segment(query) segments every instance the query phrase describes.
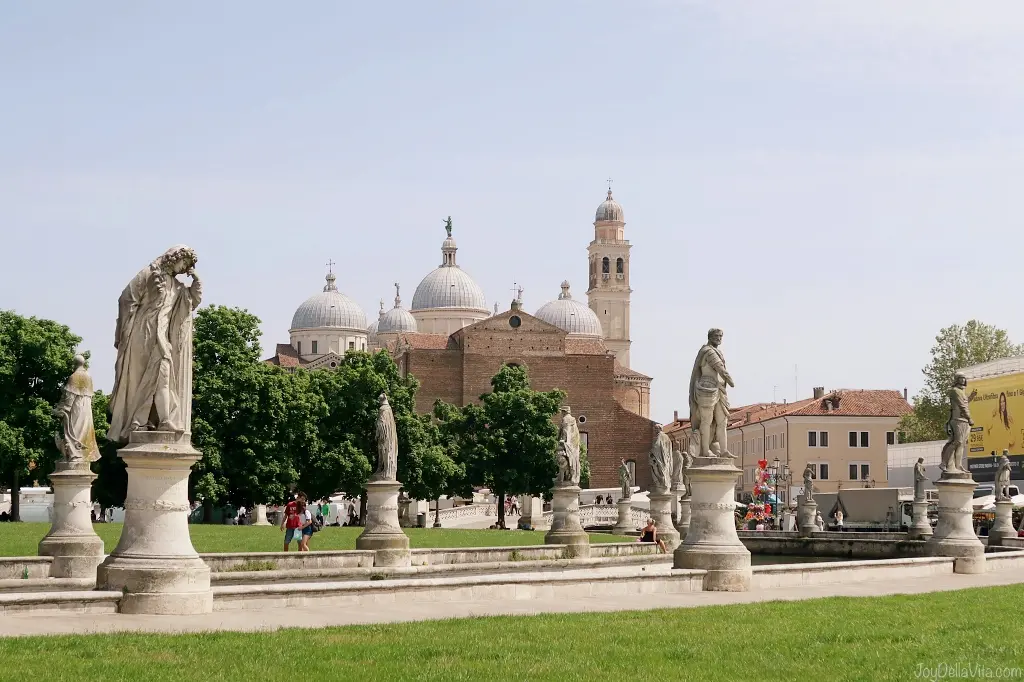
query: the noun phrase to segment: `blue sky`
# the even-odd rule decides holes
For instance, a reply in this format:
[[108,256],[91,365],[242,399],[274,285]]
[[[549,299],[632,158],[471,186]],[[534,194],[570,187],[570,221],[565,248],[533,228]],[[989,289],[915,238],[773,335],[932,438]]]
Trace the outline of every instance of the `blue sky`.
[[0,271],[0,307],[63,321],[84,338],[98,386],[111,386],[116,298],[131,276],[172,243],[187,242],[199,252],[207,302],[245,307],[263,319],[264,349],[285,341],[293,309],[322,287],[327,258],[337,261],[338,287],[359,302],[371,319],[397,279],[408,303],[420,278],[439,263],[444,216],[453,216],[459,263],[504,310],[518,281],[529,312],[557,296],[562,278],[584,299],[593,215],[611,176],[632,243],[632,366],[653,376],[652,414],[657,420],[686,409],[686,383],[693,357],[710,325],[726,329],[725,351],[735,378],[732,403],[808,396],[812,386],[917,389],[937,329],[975,317],[1006,328],[1020,342],[1024,328],[1016,298],[1021,213],[1024,8],[1019,2],[877,1],[839,2],[560,1],[511,3],[193,2],[6,3],[0,10],[0,209],[5,265]]

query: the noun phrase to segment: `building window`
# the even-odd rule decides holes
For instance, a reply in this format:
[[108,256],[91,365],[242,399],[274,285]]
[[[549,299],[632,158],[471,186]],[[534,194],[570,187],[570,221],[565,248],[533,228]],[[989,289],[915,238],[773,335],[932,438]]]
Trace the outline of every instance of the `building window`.
[[828,463],[818,463],[817,468],[818,469],[817,476],[818,480],[828,480],[829,474],[829,467]]
[[610,260],[607,256],[602,259],[602,273],[607,275],[610,271]]
[[828,431],[823,431],[817,432],[813,431],[808,431],[808,447],[828,447]]
[[353,341],[349,341],[348,344],[348,349],[350,350],[354,350],[355,348],[355,342]]
[[893,431],[886,431],[886,439],[887,445],[896,445],[896,433]]
[[870,480],[870,464],[865,462],[856,462],[848,464],[850,480],[858,480],[865,481]]
[[858,447],[865,448],[869,447],[869,432],[864,431],[860,432],[854,431],[849,431],[849,446],[854,448]]
[[318,352],[318,341],[316,340],[311,341],[312,347],[312,354],[317,354]]
[[302,353],[302,343],[301,341],[297,341],[297,347],[296,349],[298,354],[301,355]]
[[622,257],[616,259],[616,273],[620,275],[624,273],[624,261]]

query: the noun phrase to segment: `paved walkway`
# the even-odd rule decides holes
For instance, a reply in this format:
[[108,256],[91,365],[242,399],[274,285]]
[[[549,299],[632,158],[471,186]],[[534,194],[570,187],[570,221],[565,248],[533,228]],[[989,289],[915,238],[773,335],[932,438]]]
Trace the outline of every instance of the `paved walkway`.
[[864,597],[897,594],[909,594],[1024,583],[1024,575],[1017,571],[1005,570],[976,575],[951,575],[912,579],[782,588],[743,593],[703,592],[683,594],[659,594],[588,598],[569,601],[519,600],[497,600],[482,602],[416,602],[380,605],[372,611],[343,610],[337,607],[251,610],[220,612],[198,616],[154,616],[41,612],[0,616],[0,636],[106,633],[128,631],[136,632],[263,631],[285,628],[300,628],[398,622],[495,615],[530,615],[542,613],[601,612],[666,608],[683,608],[780,600],[798,600],[834,596]]

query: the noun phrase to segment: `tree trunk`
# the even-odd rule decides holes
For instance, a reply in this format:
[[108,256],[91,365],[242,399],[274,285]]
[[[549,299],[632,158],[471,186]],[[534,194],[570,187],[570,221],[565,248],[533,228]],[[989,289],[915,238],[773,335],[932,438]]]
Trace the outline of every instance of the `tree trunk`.
[[505,529],[505,508],[504,504],[505,500],[505,492],[500,492],[498,496],[497,513],[498,517],[498,521],[497,525],[499,529]]
[[11,493],[11,502],[10,521],[15,522],[20,522],[20,487],[19,474],[17,469],[15,469],[12,474]]
[[211,501],[207,499],[203,501],[203,524],[209,524],[213,522],[213,506]]
[[359,525],[365,527],[366,523],[367,494],[364,490],[360,496],[360,512]]
[[442,527],[439,519],[440,503],[440,498],[438,497],[435,502],[435,512],[434,527],[438,528]]

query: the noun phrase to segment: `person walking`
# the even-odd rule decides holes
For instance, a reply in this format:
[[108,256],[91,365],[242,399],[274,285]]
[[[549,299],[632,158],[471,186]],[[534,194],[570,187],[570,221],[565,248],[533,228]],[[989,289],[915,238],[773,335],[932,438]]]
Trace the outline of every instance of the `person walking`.
[[285,506],[280,527],[285,533],[283,551],[287,552],[293,539],[301,547],[302,533],[301,529],[302,523],[299,513],[299,502],[301,501],[304,507],[305,502],[305,498],[304,494],[300,493],[296,497],[292,497]]
[[299,529],[300,534],[299,539],[299,551],[309,552],[309,542],[314,531],[314,527],[312,511],[303,499],[299,505],[300,524]]

